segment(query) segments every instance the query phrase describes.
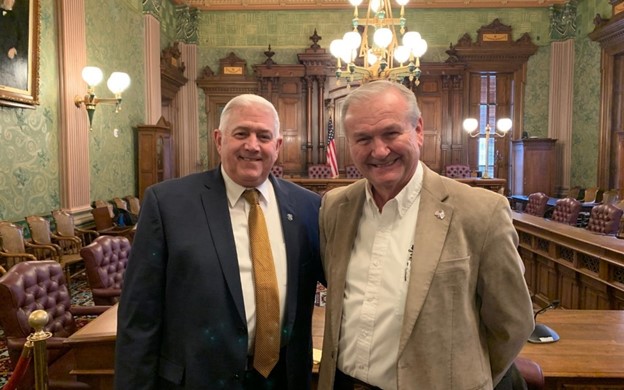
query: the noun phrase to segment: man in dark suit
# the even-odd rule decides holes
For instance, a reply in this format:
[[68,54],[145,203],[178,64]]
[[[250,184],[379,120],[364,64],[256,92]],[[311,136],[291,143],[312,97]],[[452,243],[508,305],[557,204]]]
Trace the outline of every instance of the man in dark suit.
[[[222,111],[219,128],[213,132],[222,163],[214,170],[156,184],[145,191],[119,307],[116,353],[115,389],[306,389],[310,387],[311,371],[311,322],[317,277],[321,274],[318,235],[318,211],[321,201],[317,194],[269,175],[282,143],[278,114],[272,104],[257,95],[241,95],[231,100]],[[257,368],[256,337],[257,315],[263,305],[256,305],[254,265],[250,248],[257,240],[250,239],[247,220],[251,205],[243,198],[245,190],[254,188],[260,192],[259,204],[265,217],[279,295],[279,316],[281,326],[275,328],[277,336],[276,358],[268,372]]]

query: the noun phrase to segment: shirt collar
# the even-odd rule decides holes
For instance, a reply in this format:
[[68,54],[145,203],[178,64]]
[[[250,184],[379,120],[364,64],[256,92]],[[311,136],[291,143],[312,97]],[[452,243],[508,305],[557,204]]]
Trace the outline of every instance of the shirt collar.
[[[389,201],[386,205],[392,204],[398,208],[398,214],[402,217],[416,200],[419,196],[421,191],[424,173],[421,162],[419,162],[413,175],[407,184],[394,198]],[[374,201],[370,182],[367,179],[366,190],[366,202],[376,210],[378,209]]]
[[[221,172],[224,179],[226,190],[228,200],[230,207],[234,207],[241,197],[244,191],[251,188],[248,188],[240,185],[232,180],[227,174],[221,164]],[[261,196],[261,201],[263,198],[265,203],[268,203],[270,198],[269,196],[272,186],[268,177],[265,181],[255,188],[260,192]]]

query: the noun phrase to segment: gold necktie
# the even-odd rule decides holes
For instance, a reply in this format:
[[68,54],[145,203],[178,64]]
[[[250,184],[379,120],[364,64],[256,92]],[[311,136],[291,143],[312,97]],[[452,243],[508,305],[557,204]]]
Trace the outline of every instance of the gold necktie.
[[243,196],[251,206],[248,219],[250,241],[255,287],[256,319],[256,331],[253,364],[254,368],[266,378],[278,361],[280,345],[280,312],[279,295],[276,275],[265,218],[258,201],[259,194],[257,189],[244,191]]

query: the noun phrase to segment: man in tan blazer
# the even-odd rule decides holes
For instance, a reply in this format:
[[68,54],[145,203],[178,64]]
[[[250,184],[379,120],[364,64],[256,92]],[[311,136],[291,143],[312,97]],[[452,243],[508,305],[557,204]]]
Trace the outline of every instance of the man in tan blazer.
[[349,389],[360,388],[448,390],[457,389],[491,389],[501,380],[534,328],[531,299],[523,276],[524,268],[517,251],[518,237],[512,223],[511,213],[507,199],[493,192],[468,186],[438,175],[419,161],[423,137],[423,122],[413,93],[398,83],[376,81],[364,85],[350,93],[342,106],[342,119],[353,161],[366,179],[328,192],[323,198],[320,215],[321,250],[328,289],[323,351],[318,389]]

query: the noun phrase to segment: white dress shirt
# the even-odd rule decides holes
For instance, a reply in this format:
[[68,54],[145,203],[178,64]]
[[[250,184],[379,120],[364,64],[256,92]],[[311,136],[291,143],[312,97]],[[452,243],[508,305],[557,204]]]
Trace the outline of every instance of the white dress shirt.
[[414,250],[413,245],[422,184],[423,170],[420,163],[413,177],[397,196],[386,203],[380,213],[373,199],[369,183],[366,189],[366,200],[364,204],[346,276],[346,281],[337,366],[340,371],[369,384],[385,389],[397,389],[397,374],[396,370],[399,340],[402,325],[410,272],[412,255]]
[[[255,294],[253,270],[250,248],[248,225],[248,218],[250,206],[242,196],[246,188],[235,183],[221,168],[225,183],[233,232],[234,236],[247,322],[248,334],[248,354],[252,356],[255,337]],[[260,193],[259,201],[266,221],[275,268],[279,291],[280,309],[280,320],[283,325],[286,302],[287,280],[287,267],[286,252],[279,210],[272,183],[268,179],[257,188]]]

